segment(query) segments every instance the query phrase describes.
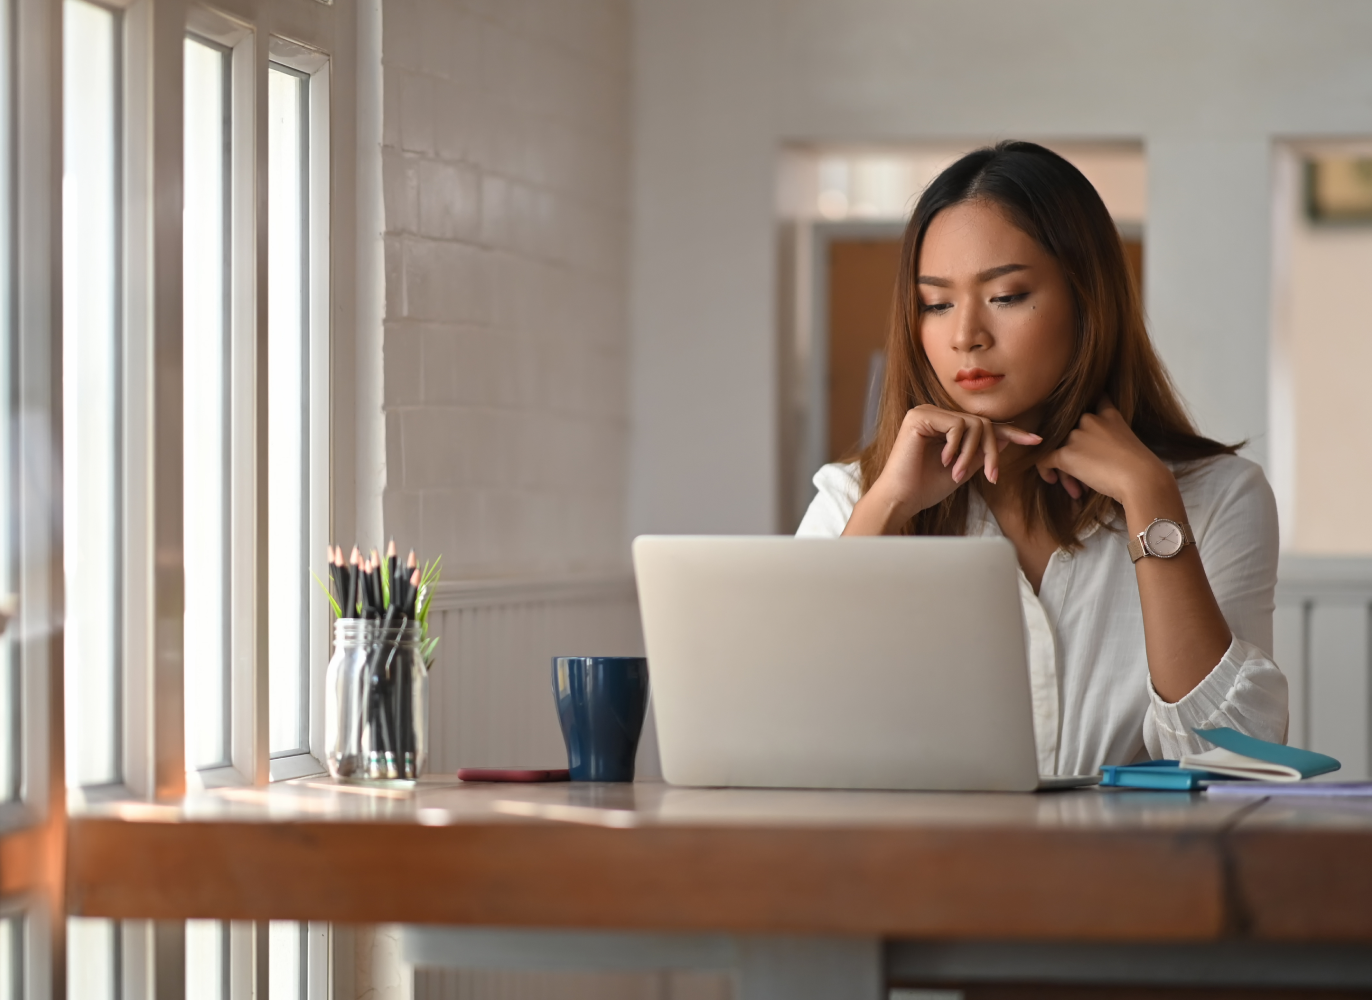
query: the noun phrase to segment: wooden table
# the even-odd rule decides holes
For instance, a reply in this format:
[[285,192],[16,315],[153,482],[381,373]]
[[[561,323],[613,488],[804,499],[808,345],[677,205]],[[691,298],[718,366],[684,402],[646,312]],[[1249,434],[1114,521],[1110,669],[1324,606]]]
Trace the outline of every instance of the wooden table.
[[[416,791],[363,790],[306,778],[261,789],[224,789],[168,805],[117,802],[86,807],[71,816],[67,897],[72,914],[109,917],[321,920],[589,932],[668,932],[707,948],[700,935],[860,944],[858,962],[868,962],[878,942],[1056,942],[1069,947],[1260,948],[1264,954],[1331,946],[1357,958],[1372,941],[1372,802],[1217,801],[1199,795],[1088,790],[1027,795],[684,789],[658,785],[473,785],[426,779]],[[885,965],[900,967],[900,947],[887,945]]]

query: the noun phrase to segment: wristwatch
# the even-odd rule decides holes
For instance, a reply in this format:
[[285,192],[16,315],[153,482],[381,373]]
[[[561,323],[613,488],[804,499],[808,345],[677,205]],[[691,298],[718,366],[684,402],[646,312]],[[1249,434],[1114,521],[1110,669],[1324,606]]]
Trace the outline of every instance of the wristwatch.
[[1174,558],[1188,545],[1194,545],[1195,541],[1189,525],[1164,518],[1158,518],[1153,521],[1141,532],[1128,542],[1128,550],[1132,562],[1136,563],[1146,555],[1166,559]]

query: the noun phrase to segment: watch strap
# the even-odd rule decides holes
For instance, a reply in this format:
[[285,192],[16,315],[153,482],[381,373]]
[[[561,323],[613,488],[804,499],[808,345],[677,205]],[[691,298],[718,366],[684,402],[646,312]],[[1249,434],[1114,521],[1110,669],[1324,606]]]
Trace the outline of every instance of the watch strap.
[[[1147,550],[1144,539],[1148,529],[1158,520],[1172,520],[1160,518],[1149,524],[1148,528],[1129,539],[1127,547],[1132,563],[1136,563],[1145,556],[1154,555]],[[1174,555],[1178,554],[1188,545],[1195,545],[1195,540],[1188,522],[1175,522],[1181,529],[1183,537],[1183,544]]]

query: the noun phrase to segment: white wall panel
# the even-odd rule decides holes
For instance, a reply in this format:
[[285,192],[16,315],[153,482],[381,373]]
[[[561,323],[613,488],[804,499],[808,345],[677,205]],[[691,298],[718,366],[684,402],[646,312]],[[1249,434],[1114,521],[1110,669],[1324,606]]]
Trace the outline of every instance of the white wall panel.
[[1336,756],[1344,765],[1333,780],[1361,780],[1372,776],[1372,559],[1283,555],[1281,559],[1274,624],[1274,658],[1289,679],[1292,719],[1288,743]]
[[1369,690],[1368,686],[1369,612],[1367,601],[1347,602],[1324,601],[1315,604],[1310,610],[1309,658],[1310,680],[1310,748],[1334,756],[1344,763],[1339,776],[1348,780],[1360,780],[1368,777],[1368,721]]
[[1287,604],[1279,604],[1274,614],[1273,629],[1273,658],[1287,678],[1289,698],[1289,724],[1287,738],[1288,745],[1308,748],[1308,681],[1305,642],[1306,638],[1307,610],[1303,600]]

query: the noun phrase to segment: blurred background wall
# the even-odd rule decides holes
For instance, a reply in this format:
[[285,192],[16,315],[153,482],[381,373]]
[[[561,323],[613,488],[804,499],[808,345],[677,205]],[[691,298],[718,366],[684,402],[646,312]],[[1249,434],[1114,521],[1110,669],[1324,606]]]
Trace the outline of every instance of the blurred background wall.
[[1362,70],[1372,10],[1354,0],[1130,3],[1119,0],[971,0],[737,0],[683,4],[644,0],[635,7],[632,316],[632,444],[629,531],[771,531],[785,515],[778,443],[783,402],[777,373],[778,267],[772,209],[778,152],[787,145],[951,143],[962,148],[1008,136],[1051,142],[1140,142],[1147,159],[1146,301],[1154,337],[1204,432],[1225,440],[1247,439],[1249,456],[1268,463],[1274,141],[1292,136],[1359,137],[1368,131],[1372,78]]

